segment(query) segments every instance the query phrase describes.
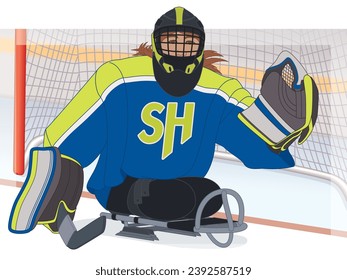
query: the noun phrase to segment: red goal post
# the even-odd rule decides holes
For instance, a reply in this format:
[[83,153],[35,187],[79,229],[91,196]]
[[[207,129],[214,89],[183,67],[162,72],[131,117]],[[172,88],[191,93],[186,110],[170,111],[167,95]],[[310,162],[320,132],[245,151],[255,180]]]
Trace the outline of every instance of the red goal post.
[[15,89],[14,108],[14,149],[13,151],[14,155],[13,168],[15,173],[19,175],[23,175],[25,168],[24,158],[25,152],[25,119],[26,87],[26,29],[16,29],[15,32],[15,78],[14,91]]

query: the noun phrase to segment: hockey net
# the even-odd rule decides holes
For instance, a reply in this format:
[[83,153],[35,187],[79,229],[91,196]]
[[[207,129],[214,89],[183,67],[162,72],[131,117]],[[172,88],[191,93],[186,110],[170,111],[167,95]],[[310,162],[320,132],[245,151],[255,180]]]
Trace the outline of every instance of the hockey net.
[[[285,50],[292,52],[301,62],[306,70],[316,81],[320,93],[319,114],[313,134],[303,145],[293,144],[290,149],[297,166],[339,178],[342,182],[347,183],[347,97],[347,30],[207,30],[205,48],[217,51],[228,61],[215,64],[224,75],[236,78],[255,98],[259,93],[262,78],[265,71],[275,60],[279,53]],[[16,124],[14,172],[21,175],[25,168],[25,151],[40,142],[45,129],[67,104],[99,66],[108,60],[128,57],[134,54],[133,50],[141,44],[150,40],[151,30],[80,30],[17,30],[17,39],[18,52],[24,53],[25,65],[17,64],[17,72],[26,71],[21,75],[16,73],[17,80],[24,80],[25,84],[17,84],[18,97],[16,101]],[[216,145],[216,154],[227,155],[227,151]],[[27,36],[24,44],[22,36]]]

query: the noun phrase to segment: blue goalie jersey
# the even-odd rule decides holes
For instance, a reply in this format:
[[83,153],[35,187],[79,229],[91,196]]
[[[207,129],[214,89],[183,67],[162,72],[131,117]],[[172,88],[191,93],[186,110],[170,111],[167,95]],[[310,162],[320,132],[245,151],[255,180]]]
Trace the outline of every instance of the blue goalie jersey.
[[278,154],[272,152],[265,143],[239,120],[237,115],[255,101],[236,79],[227,78],[204,68],[198,84],[190,93],[182,97],[174,97],[164,92],[154,78],[151,57],[141,56],[107,62],[101,66],[60,114],[45,131],[44,145],[58,147],[63,157],[68,158],[85,167],[98,158],[96,167],[87,185],[89,191],[94,194],[102,205],[106,207],[108,196],[111,188],[121,184],[127,176],[139,178],[166,179],[191,176],[204,177],[208,171],[212,161],[216,144],[221,145],[238,158],[249,168],[284,168],[293,166],[294,162],[289,152],[285,151]]

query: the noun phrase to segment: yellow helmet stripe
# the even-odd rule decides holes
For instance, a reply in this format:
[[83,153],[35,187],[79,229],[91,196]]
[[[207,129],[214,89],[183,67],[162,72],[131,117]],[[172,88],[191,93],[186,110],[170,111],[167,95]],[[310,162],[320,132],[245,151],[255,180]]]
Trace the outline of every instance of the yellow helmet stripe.
[[182,25],[183,23],[183,14],[184,8],[180,7],[176,7],[175,9],[176,15],[176,25]]

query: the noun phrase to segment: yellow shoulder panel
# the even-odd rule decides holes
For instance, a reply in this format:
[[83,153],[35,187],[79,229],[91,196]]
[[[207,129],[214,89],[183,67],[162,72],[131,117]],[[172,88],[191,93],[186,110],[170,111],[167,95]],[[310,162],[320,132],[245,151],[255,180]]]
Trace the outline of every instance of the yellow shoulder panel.
[[198,85],[207,88],[212,88],[224,92],[229,98],[233,98],[238,102],[240,102],[247,106],[253,103],[254,99],[246,89],[242,87],[240,83],[237,79],[226,77],[206,68],[203,68],[202,74],[200,79]]
[[218,90],[221,86],[223,84],[229,80],[231,78],[226,77],[214,72],[213,71],[206,68],[203,68],[201,76],[199,80],[198,85],[199,86],[206,88],[214,89]]
[[153,73],[152,58],[147,56],[136,56],[118,60],[114,60],[109,63],[111,63],[117,66],[120,70],[124,78],[143,76],[151,76],[155,75]]
[[70,129],[93,105],[100,100],[100,97],[105,89],[114,82],[123,78],[119,70],[114,64],[107,62],[100,67],[79,91],[71,101],[46,129],[44,137],[44,146],[54,146],[59,139]]
[[153,75],[152,62],[152,58],[145,56],[137,56],[128,58],[110,61],[102,65],[79,91],[70,102],[48,127],[45,132],[44,139],[44,146],[54,146],[61,137],[63,135],[97,102],[100,102],[103,94],[110,85],[124,78],[139,76],[149,76]]

